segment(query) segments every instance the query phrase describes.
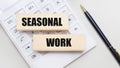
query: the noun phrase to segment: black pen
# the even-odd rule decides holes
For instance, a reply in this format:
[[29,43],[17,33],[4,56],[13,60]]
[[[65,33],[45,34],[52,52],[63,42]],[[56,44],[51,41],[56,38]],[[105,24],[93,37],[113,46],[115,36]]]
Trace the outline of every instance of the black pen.
[[85,15],[90,22],[91,24],[97,32],[103,41],[106,45],[108,49],[109,49],[111,53],[114,57],[120,66],[120,57],[118,53],[113,47],[106,37],[102,31],[96,23],[92,17],[86,9],[82,6],[81,7],[81,8],[83,11]]

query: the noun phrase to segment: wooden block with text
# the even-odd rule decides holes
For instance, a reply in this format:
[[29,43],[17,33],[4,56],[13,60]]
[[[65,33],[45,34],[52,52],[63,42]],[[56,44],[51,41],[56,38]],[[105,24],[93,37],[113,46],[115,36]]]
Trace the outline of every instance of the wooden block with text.
[[83,51],[85,46],[85,39],[84,35],[74,34],[76,35],[72,34],[74,35],[66,34],[57,34],[59,35],[51,34],[46,35],[48,34],[45,35],[43,34],[44,35],[39,34],[35,34],[34,36],[33,34],[33,50],[38,51]]
[[66,14],[17,14],[16,18],[17,17],[16,23],[17,21],[17,29],[23,31],[67,31],[68,29],[68,15]]

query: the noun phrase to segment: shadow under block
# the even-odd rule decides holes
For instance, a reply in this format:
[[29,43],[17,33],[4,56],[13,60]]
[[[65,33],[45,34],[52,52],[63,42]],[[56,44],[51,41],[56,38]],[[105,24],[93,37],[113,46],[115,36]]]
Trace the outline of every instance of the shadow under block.
[[51,34],[47,34],[49,35],[45,34],[47,35],[35,34],[33,36],[33,50],[38,51],[83,51],[85,46],[85,39],[84,35],[78,34],[74,34],[76,35],[73,34],[74,35],[67,34],[57,34],[59,35]]
[[16,16],[17,20],[16,18],[17,26],[17,30],[24,31],[67,31],[68,29],[68,15],[66,14],[17,14]]

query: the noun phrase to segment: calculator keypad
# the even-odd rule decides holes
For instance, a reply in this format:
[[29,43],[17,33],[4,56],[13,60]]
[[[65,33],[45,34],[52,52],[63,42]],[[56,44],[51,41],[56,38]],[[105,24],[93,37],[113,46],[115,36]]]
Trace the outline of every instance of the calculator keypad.
[[[10,16],[7,18],[6,18],[4,22],[6,23],[4,24],[8,31],[14,39],[15,40],[14,42],[18,44],[16,46],[20,48],[17,48],[21,50],[19,51],[24,51],[20,53],[22,53],[32,61],[35,61],[35,59],[39,59],[41,55],[42,56],[43,56],[47,54],[49,52],[37,52],[32,50],[32,34],[66,34],[70,33],[75,34],[73,33],[77,34],[80,33],[78,34],[82,33],[82,31],[79,25],[75,24],[74,26],[73,23],[76,23],[76,19],[74,15],[72,13],[68,6],[65,4],[64,0],[32,0],[22,7],[20,7],[18,11],[17,9],[14,13],[14,15]],[[70,26],[69,29],[70,27],[69,31],[64,32],[60,31],[52,32],[45,32],[39,31],[25,32],[19,31],[16,29],[16,25],[15,16],[16,14],[20,14],[21,13],[32,13],[36,14],[43,13],[54,13],[52,14],[59,13],[67,13],[69,17],[68,21],[69,21]],[[52,1],[54,2],[49,2]],[[38,4],[35,3],[37,2]]]

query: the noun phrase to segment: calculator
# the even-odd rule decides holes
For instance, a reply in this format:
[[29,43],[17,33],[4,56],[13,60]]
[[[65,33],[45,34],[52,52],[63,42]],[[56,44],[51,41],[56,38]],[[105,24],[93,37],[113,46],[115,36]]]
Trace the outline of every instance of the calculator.
[[[3,28],[7,34],[11,41],[12,43],[13,41],[14,45],[21,55],[26,62],[28,64],[30,68],[63,68],[65,67],[72,62],[84,54],[89,51],[93,48],[94,48],[96,44],[92,37],[91,39],[90,33],[87,30],[83,24],[83,23],[77,16],[73,10],[68,3],[67,0],[20,0],[17,2],[8,9],[1,13],[0,18],[0,23]],[[85,51],[81,52],[48,52],[41,52],[33,51],[32,48],[32,35],[35,34],[52,34],[50,33],[54,34],[58,34],[62,33],[63,34],[67,33],[72,34],[84,34],[86,36],[86,40]],[[69,24],[69,31],[67,32],[58,32],[60,31],[55,32],[51,32],[33,31],[18,31],[16,28],[16,14],[41,14],[43,13],[54,14],[65,13],[69,15],[69,20],[68,18]]]

